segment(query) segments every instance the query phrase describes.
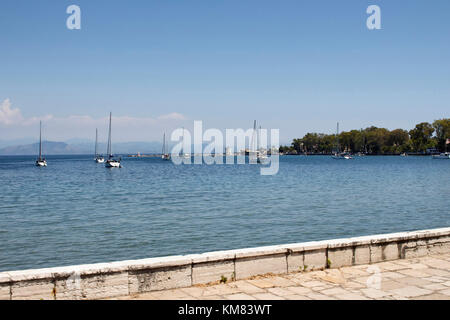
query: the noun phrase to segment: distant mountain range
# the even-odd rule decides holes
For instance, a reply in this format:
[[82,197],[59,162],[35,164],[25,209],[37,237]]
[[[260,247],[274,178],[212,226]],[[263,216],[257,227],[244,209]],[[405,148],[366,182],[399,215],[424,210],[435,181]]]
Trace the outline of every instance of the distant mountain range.
[[[94,142],[63,142],[43,141],[43,151],[44,155],[82,154],[93,154],[95,145]],[[160,153],[162,148],[162,143],[156,142],[125,142],[121,143],[113,143],[112,148],[114,154],[137,154],[139,151],[141,154],[152,153]],[[0,149],[0,155],[34,155],[39,153],[39,143],[33,143],[31,144],[11,145],[1,148]],[[101,154],[106,154],[106,143],[98,143],[98,152]]]

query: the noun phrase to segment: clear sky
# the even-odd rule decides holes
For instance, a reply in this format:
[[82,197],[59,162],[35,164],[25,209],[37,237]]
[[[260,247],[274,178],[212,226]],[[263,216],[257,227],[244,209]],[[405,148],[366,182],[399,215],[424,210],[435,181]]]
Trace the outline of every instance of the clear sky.
[[[372,125],[381,127],[410,129],[416,123],[450,116],[450,0],[425,1],[333,0],[195,0],[173,1],[136,0],[130,1],[95,0],[1,0],[0,5],[0,140],[34,137],[38,134],[38,119],[43,119],[48,139],[93,138],[97,126],[104,141],[106,133],[106,116],[112,110],[115,141],[161,140],[162,132],[180,126],[192,127],[193,120],[204,120],[204,127],[225,128],[250,128],[255,118],[264,128],[279,128],[283,144],[310,131],[332,133],[338,120],[342,131]],[[66,25],[66,9],[71,3],[81,7],[81,30],[67,30]],[[373,3],[381,7],[381,30],[368,30],[366,26],[366,8]]]

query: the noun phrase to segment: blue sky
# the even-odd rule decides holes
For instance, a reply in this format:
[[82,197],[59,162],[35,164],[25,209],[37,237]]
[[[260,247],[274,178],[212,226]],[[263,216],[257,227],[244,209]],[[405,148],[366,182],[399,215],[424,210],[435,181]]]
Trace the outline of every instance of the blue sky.
[[[183,125],[189,128],[194,120],[204,120],[204,127],[226,128],[251,127],[255,118],[266,128],[279,128],[282,144],[309,132],[334,132],[338,120],[342,131],[374,125],[381,127],[410,129],[416,123],[450,116],[450,4],[449,0],[421,1],[380,1],[348,0],[344,1],[258,0],[159,1],[47,0],[36,1],[2,0],[0,6],[0,105],[15,111],[11,122],[0,118],[0,139],[15,139],[35,136],[37,119],[45,118],[48,139],[93,138],[97,125],[102,128],[109,110],[117,117],[117,140],[159,140],[162,132]],[[67,30],[66,25],[66,8],[72,4],[80,5],[82,15],[81,30]],[[366,29],[366,8],[372,4],[380,5],[382,30]]]

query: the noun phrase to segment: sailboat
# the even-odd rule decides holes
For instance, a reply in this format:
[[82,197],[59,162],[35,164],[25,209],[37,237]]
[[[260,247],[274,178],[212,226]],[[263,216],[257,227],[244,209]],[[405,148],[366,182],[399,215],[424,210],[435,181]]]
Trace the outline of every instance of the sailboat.
[[189,153],[184,153],[184,131],[185,131],[183,126],[183,141],[182,150],[181,152],[182,158],[191,158],[191,154]]
[[267,157],[262,151],[260,147],[260,136],[261,126],[258,131],[256,128],[256,120],[254,120],[254,124],[252,138],[250,147],[249,152],[249,158],[251,162],[255,160],[256,157],[256,163],[264,163],[266,162],[268,158]]
[[260,126],[258,131],[257,142],[257,150],[256,154],[257,158],[257,163],[266,163],[268,159],[268,158],[265,152],[262,150],[260,142],[261,140],[261,126]]
[[105,160],[103,156],[99,155],[97,151],[98,149],[98,129],[96,129],[96,133],[95,150],[95,156],[94,161],[95,159],[96,163],[104,163]]
[[120,160],[114,159],[111,148],[111,123],[112,113],[110,113],[109,127],[108,144],[107,148],[108,160],[106,160],[105,165],[105,167],[110,168],[121,168]]
[[170,160],[170,154],[166,151],[168,151],[168,147],[167,149],[166,146],[165,134],[164,132],[163,139],[163,143],[162,156],[161,156],[163,160]]
[[42,157],[42,123],[40,120],[40,134],[39,151],[39,157],[36,161],[35,165],[41,167],[45,167],[47,166],[47,162],[46,162],[45,158]]
[[336,150],[333,156],[331,157],[334,159],[346,159],[344,160],[352,159],[352,158],[349,154],[341,152],[340,153],[339,136],[339,123],[337,123],[336,143]]

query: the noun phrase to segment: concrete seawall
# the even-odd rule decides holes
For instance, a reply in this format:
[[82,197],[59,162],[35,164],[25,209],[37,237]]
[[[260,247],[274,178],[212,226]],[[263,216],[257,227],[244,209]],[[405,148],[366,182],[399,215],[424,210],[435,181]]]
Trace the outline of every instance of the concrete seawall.
[[411,258],[450,252],[450,228],[436,229],[340,239],[224,251],[182,256],[175,256],[85,265],[6,272],[0,272],[0,300],[39,299],[51,300],[70,299],[96,299],[128,295],[166,289],[185,287],[219,281],[224,278],[228,280],[238,280],[269,273],[278,274],[373,263],[390,260]]

